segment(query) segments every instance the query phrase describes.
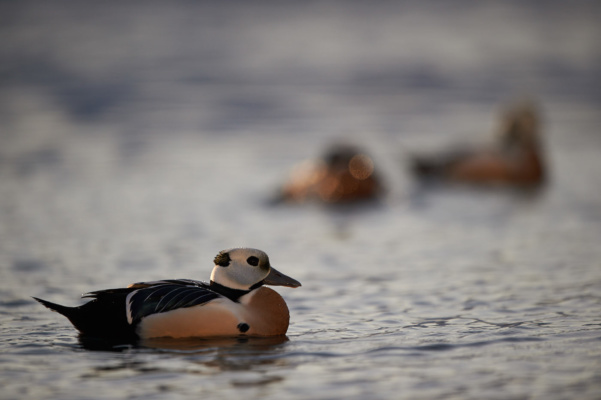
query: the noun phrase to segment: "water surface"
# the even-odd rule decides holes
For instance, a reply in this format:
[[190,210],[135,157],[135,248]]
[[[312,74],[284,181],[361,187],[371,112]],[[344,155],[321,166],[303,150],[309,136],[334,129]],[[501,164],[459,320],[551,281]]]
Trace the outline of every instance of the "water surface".
[[[182,2],[125,5],[7,2],[0,5],[0,376],[1,398],[107,399],[112,398],[430,399],[437,398],[601,398],[601,178],[599,6],[592,2],[471,3],[456,1],[435,6],[400,2],[282,4],[233,2],[215,5]],[[291,309],[291,326],[285,339],[156,340],[110,349],[80,339],[67,320],[33,302],[30,295],[69,305],[81,304],[80,293],[146,280],[166,278],[208,279],[215,253],[237,245],[265,249],[275,267],[302,282],[301,289],[278,288]],[[490,137],[501,103],[525,94],[541,104],[550,181],[535,192],[419,187],[405,171],[408,152]],[[372,155],[389,189],[381,203],[338,209],[316,205],[274,206],[268,202],[295,162],[318,155],[329,142],[343,138],[359,143]]]

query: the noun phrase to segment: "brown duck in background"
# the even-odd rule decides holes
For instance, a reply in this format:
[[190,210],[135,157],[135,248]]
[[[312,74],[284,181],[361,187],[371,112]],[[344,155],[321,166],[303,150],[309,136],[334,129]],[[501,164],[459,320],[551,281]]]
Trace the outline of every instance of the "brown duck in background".
[[521,103],[509,108],[503,115],[500,139],[498,145],[488,148],[467,150],[462,150],[430,157],[422,156],[414,157],[411,167],[413,172],[421,178],[433,178],[453,182],[460,182],[479,185],[537,186],[543,183],[545,179],[545,166],[541,152],[539,119],[537,110],[532,103]]
[[349,203],[377,199],[382,193],[382,184],[375,171],[372,159],[355,146],[344,144],[339,144],[331,147],[322,159],[314,160],[307,160],[296,166],[281,189],[279,200],[290,202],[303,202],[311,200],[315,200],[333,204],[342,203]]

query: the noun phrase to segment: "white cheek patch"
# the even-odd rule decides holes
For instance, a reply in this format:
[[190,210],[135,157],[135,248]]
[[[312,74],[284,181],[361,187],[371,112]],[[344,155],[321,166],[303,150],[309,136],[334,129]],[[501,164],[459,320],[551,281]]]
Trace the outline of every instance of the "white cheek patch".
[[222,274],[219,278],[219,281],[215,281],[218,283],[226,287],[234,289],[246,290],[248,289],[250,285],[245,285],[238,282],[232,279],[228,276],[226,274]]
[[224,286],[233,289],[244,290],[248,290],[250,287],[263,279],[262,272],[254,267],[237,265],[233,262],[227,267],[215,267],[211,274],[211,280]]

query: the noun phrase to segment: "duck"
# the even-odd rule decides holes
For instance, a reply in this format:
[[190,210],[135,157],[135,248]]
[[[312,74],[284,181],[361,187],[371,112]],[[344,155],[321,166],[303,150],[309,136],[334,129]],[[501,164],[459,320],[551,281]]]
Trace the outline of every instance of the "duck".
[[323,156],[316,160],[307,160],[294,167],[289,177],[280,190],[278,200],[291,203],[300,203],[308,201],[317,201],[329,204],[353,203],[376,199],[381,195],[383,187],[381,180],[375,170],[372,158],[356,146],[346,143],[338,143],[330,146]]
[[171,279],[133,283],[124,288],[97,290],[81,296],[92,300],[80,306],[70,307],[33,297],[37,301],[49,309],[65,316],[83,336],[129,341],[166,337],[171,338],[253,336],[267,337],[285,335],[288,329],[290,316],[286,302],[278,293],[265,285],[296,288],[301,286],[300,282],[280,272],[271,266],[268,255],[261,250],[250,248],[233,248],[220,251],[215,257],[209,283],[188,279]]
[[411,171],[419,178],[449,182],[462,183],[478,186],[493,186],[534,187],[539,186],[545,182],[546,169],[541,147],[540,119],[534,102],[528,101],[514,104],[506,109],[501,116],[500,133],[498,142],[494,145],[487,148],[463,148],[432,156],[414,156],[411,161]]

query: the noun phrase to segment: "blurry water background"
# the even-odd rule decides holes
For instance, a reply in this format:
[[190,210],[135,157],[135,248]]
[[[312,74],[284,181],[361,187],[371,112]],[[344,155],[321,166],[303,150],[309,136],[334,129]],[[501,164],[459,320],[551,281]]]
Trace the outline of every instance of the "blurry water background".
[[[55,2],[3,1],[0,7],[0,398],[108,399],[113,398],[421,399],[446,398],[601,398],[601,3],[592,1],[418,2],[403,1],[253,2]],[[277,268],[303,282],[303,288],[278,290],[290,305],[292,322],[286,340],[217,340],[161,341],[119,351],[90,351],[66,319],[45,309],[29,297],[36,296],[67,305],[81,304],[80,293],[161,278],[208,279],[215,253],[235,245],[263,248]],[[550,182],[537,193],[456,188],[421,190],[405,170],[409,152],[490,138],[502,104],[524,95],[536,99],[541,107]],[[272,206],[267,202],[296,162],[319,155],[330,142],[341,138],[361,145],[372,155],[390,190],[381,205],[335,209],[316,205]]]

